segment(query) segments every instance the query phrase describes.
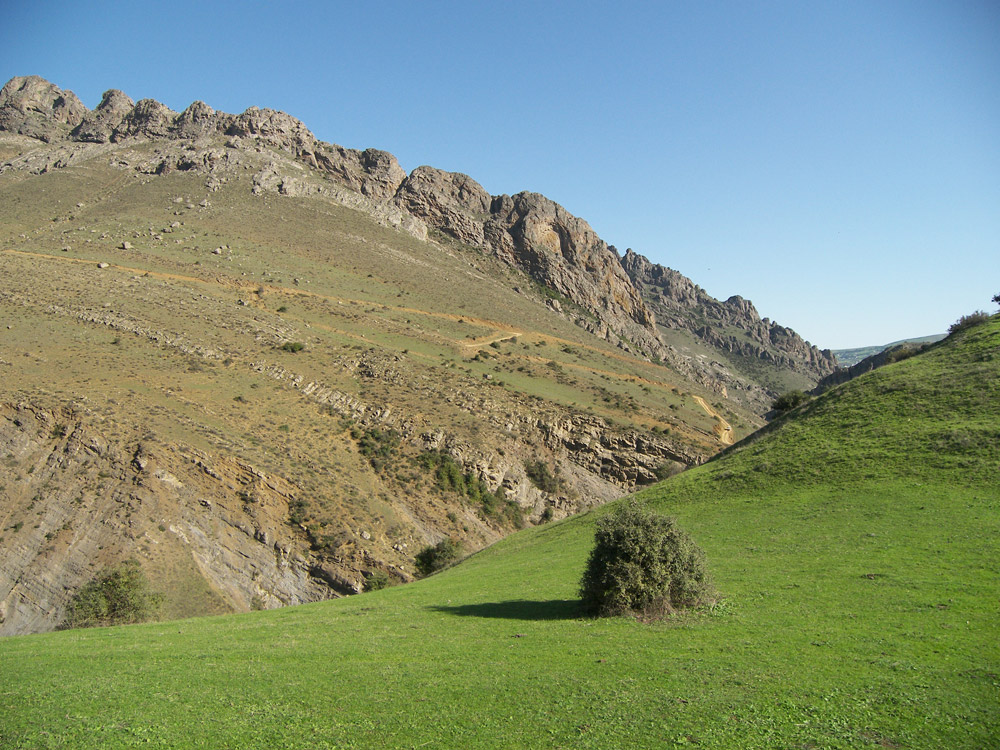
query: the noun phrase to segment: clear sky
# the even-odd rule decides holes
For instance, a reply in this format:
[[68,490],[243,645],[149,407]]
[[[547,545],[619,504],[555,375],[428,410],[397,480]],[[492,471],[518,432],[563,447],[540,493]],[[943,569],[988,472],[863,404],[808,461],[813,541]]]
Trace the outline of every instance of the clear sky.
[[0,79],[35,73],[76,94],[93,109],[106,89],[119,87],[134,99],[154,98],[179,111],[198,98],[218,110],[237,113],[253,105],[281,109],[301,119],[321,139],[354,148],[376,147],[392,152],[407,171],[424,164],[469,174],[494,195],[529,190],[545,194],[589,222],[607,242],[678,270],[721,299],[737,293],[754,301],[761,315],[793,328],[821,348],[847,348],[942,332],[961,314],[996,309],[989,299],[1000,291],[1000,3],[996,0],[836,0],[775,0],[660,2],[281,2],[65,2],[8,0],[0,24]]

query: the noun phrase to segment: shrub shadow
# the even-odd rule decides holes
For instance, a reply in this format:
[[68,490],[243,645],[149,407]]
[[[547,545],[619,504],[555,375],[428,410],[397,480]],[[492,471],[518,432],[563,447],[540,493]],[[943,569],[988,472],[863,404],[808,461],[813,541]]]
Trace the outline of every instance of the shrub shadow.
[[460,616],[534,621],[549,620],[563,620],[580,618],[584,615],[580,600],[507,600],[509,601],[458,605],[435,605],[428,608],[433,611]]

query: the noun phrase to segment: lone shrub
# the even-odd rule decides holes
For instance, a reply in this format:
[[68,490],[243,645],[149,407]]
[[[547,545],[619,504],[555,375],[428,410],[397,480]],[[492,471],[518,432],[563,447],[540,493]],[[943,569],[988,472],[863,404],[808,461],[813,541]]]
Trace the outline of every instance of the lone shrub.
[[678,608],[690,607],[711,601],[713,592],[702,551],[676,523],[674,519],[652,512],[634,499],[621,504],[615,511],[598,521],[595,540],[580,586],[580,593],[585,611],[597,616],[615,616],[633,612],[648,618],[660,617]]
[[809,400],[809,396],[800,390],[793,390],[782,395],[772,403],[772,409],[779,412],[785,412],[797,407]]
[[296,353],[305,349],[305,344],[301,342],[293,342],[289,341],[284,343],[280,348],[282,350],[287,352]]
[[138,561],[132,559],[106,571],[82,587],[70,602],[62,629],[104,626],[143,622],[154,618],[160,608],[161,596],[150,591],[149,583]]
[[380,590],[388,587],[392,585],[392,580],[386,572],[380,569],[376,569],[366,575],[363,584],[363,591],[367,592]]
[[461,542],[447,538],[435,545],[426,547],[416,555],[415,562],[418,572],[425,577],[449,565],[457,560],[461,554],[462,548]]

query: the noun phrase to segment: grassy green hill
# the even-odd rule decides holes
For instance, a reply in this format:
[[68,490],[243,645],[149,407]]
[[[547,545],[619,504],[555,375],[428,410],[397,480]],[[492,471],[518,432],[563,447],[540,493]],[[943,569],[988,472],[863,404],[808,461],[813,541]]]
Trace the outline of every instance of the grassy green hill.
[[918,355],[845,384],[802,407],[754,441],[643,493],[647,502],[676,516],[706,550],[723,601],[712,609],[650,626],[629,619],[595,620],[578,617],[576,590],[599,511],[513,535],[446,572],[417,583],[342,600],[245,615],[10,638],[0,641],[0,747],[439,747],[987,748],[1000,746],[1000,324],[996,317]]

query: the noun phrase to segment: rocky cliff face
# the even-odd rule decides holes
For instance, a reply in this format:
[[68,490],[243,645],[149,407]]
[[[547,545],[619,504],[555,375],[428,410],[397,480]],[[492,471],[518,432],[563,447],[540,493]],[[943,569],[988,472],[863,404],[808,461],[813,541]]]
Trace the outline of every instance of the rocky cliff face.
[[236,459],[213,460],[196,452],[146,441],[127,447],[115,444],[69,409],[53,412],[22,403],[0,405],[0,451],[6,458],[0,466],[2,556],[0,560],[0,636],[48,630],[60,622],[72,594],[107,565],[132,557],[139,559],[158,590],[164,591],[166,612],[175,616],[193,611],[241,611],[253,606],[270,607],[328,598],[353,590],[345,579],[320,575],[302,535],[288,525],[289,505],[299,493],[295,486]]
[[665,329],[678,329],[688,331],[706,345],[724,354],[742,377],[759,381],[770,393],[765,395],[765,401],[774,393],[766,374],[761,378],[761,364],[767,364],[774,370],[801,374],[808,382],[814,383],[836,370],[836,359],[830,350],[821,351],[804,340],[793,330],[760,317],[752,302],[736,295],[723,302],[713,298],[689,279],[676,271],[652,262],[629,249],[622,260],[624,269],[656,316],[657,325]]
[[71,91],[63,91],[38,76],[14,77],[0,90],[0,129],[48,142],[65,138],[71,129],[80,124],[88,110]]
[[[432,227],[460,241],[495,255],[507,263],[528,273],[531,277],[596,317],[596,321],[580,315],[579,323],[606,338],[615,338],[625,350],[630,348],[629,340],[646,356],[662,356],[664,346],[656,334],[653,316],[622,269],[617,255],[586,223],[546,197],[536,193],[523,192],[513,196],[491,196],[473,179],[463,174],[446,172],[424,166],[416,169],[401,185],[395,197],[397,203]],[[552,301],[554,309],[569,315],[556,300]]]
[[99,105],[95,110],[86,112],[71,133],[71,137],[75,140],[98,143],[109,142],[112,138],[116,128],[123,122],[135,106],[134,101],[124,93],[116,89],[105,92]]
[[[368,571],[389,568],[396,580],[409,580],[410,556],[417,551],[359,532],[358,542],[340,542],[335,549],[318,547],[309,527],[289,521],[308,492],[282,476],[263,471],[233,455],[212,455],[147,434],[130,443],[106,437],[92,419],[72,409],[49,410],[26,402],[0,404],[0,546],[0,636],[46,631],[60,624],[72,595],[104,568],[131,557],[138,560],[165,599],[163,617],[175,617],[276,607],[359,593]],[[315,400],[366,427],[399,430],[410,445],[446,453],[500,495],[522,507],[530,518],[560,518],[611,500],[633,486],[655,481],[666,464],[680,468],[705,458],[662,437],[612,428],[602,419],[581,415],[558,418],[521,414],[506,428],[521,436],[523,450],[507,439],[507,450],[457,439],[442,431],[420,432],[411,418],[345,396],[282,370],[261,373],[286,380],[308,400]],[[540,447],[562,467],[559,490],[543,493],[524,473],[524,454],[536,456]],[[514,416],[475,398],[468,406],[504,434],[501,422]],[[430,537],[441,536],[413,504],[397,508]],[[463,510],[464,524],[479,526],[475,543],[498,537],[477,518]],[[377,364],[368,363],[371,378],[384,376]]]
[[[532,275],[539,283],[581,307],[580,323],[595,333],[648,356],[663,356],[663,345],[656,333],[652,315],[621,267],[616,253],[584,222],[544,196],[528,192],[512,196],[491,196],[469,177],[421,166],[408,177],[391,154],[374,149],[359,151],[319,142],[302,122],[281,112],[253,107],[237,116],[216,112],[200,101],[179,114],[150,98],[134,104],[118,90],[107,91],[97,109],[89,112],[74,96],[37,77],[11,80],[0,97],[0,127],[50,141],[62,138],[84,142],[121,142],[137,138],[177,140],[219,135],[229,136],[229,146],[243,148],[275,147],[374,203],[373,212],[385,213],[387,205],[404,210],[411,219],[389,218],[389,222],[419,236],[429,227],[494,255]],[[294,174],[277,175],[263,182],[286,193],[293,191]],[[553,299],[553,308],[566,315],[575,314]],[[200,164],[190,153],[184,162],[190,169]]]
[[[582,220],[535,192],[493,196],[469,176],[420,166],[408,175],[387,151],[347,149],[319,141],[298,119],[256,106],[233,116],[196,101],[179,114],[152,99],[137,101],[110,89],[92,112],[73,95],[37,77],[12,79],[0,93],[0,129],[13,157],[0,165],[10,184],[82,164],[131,195],[143,185],[197,185],[198,197],[175,195],[148,227],[124,224],[110,207],[97,230],[87,204],[102,197],[83,193],[63,222],[45,214],[45,229],[18,228],[26,257],[62,256],[77,268],[89,268],[88,248],[120,248],[122,266],[135,274],[126,290],[89,281],[76,288],[59,276],[59,300],[31,294],[30,289],[0,288],[0,304],[91,330],[106,329],[190,359],[183,367],[225,363],[243,379],[296,392],[304,404],[363,429],[393,430],[413,456],[424,450],[442,451],[531,520],[557,518],[612,499],[675,468],[700,463],[720,445],[715,428],[732,428],[699,397],[670,386],[697,383],[709,392],[764,413],[771,399],[751,367],[734,371],[734,361],[795,369],[814,381],[827,360],[787,329],[760,319],[751,303],[738,297],[718,303],[681,275],[629,252],[623,259]],[[73,593],[105,564],[136,556],[151,575],[170,570],[176,590],[167,591],[169,614],[181,615],[183,598],[197,596],[201,613],[308,601],[360,591],[364,574],[379,568],[404,581],[418,546],[457,533],[473,548],[492,541],[509,529],[467,507],[452,507],[428,490],[422,495],[358,463],[349,466],[372,486],[368,499],[395,519],[395,537],[368,517],[325,519],[328,529],[288,522],[305,495],[359,491],[357,476],[309,480],[286,469],[265,471],[233,450],[207,453],[139,431],[127,439],[107,435],[95,414],[64,410],[20,392],[0,410],[0,558],[0,634],[51,629]],[[668,369],[613,353],[612,358],[648,368],[643,381],[666,395],[645,405],[662,410],[624,424],[562,402],[523,398],[486,379],[473,382],[442,365],[431,372],[371,349],[326,361],[334,375],[355,378],[358,389],[242,349],[244,339],[271,348],[309,335],[278,319],[270,324],[264,294],[305,294],[305,286],[279,290],[271,267],[266,285],[226,271],[194,281],[214,296],[174,301],[168,283],[176,270],[189,274],[196,247],[222,224],[211,223],[212,202],[240,191],[261,223],[276,224],[295,202],[270,200],[275,195],[304,198],[319,196],[357,211],[408,236],[409,254],[392,247],[400,233],[382,234],[384,257],[437,269],[441,258],[461,258],[460,274],[531,277],[540,287],[505,292],[531,309],[530,320],[543,319],[546,335],[502,353],[510,376],[555,364],[540,346],[566,344],[551,334],[555,322],[570,339],[580,333],[567,320],[628,352],[663,363]],[[393,403],[396,389],[445,404],[477,430],[459,435],[409,402]],[[665,344],[661,331],[688,330],[719,356],[694,357]],[[526,475],[526,462],[539,459],[561,472],[562,489],[542,492]],[[461,332],[453,343],[460,359],[500,340]],[[155,258],[170,271],[156,274],[163,293],[133,267]],[[204,329],[242,336],[228,348],[205,343]],[[609,380],[583,385],[610,399],[624,397]],[[213,253],[236,266],[241,257],[222,239]],[[696,408],[702,421],[686,423],[666,408]],[[255,313],[237,325],[228,291],[240,293],[237,309]],[[579,360],[579,372],[603,377],[592,361]],[[304,448],[297,460],[309,467],[323,463]],[[119,309],[123,296],[137,303],[132,315]],[[163,311],[169,331],[145,312]],[[433,311],[444,321],[458,317],[449,309]],[[397,320],[386,336],[406,333]],[[356,337],[354,312],[344,329]],[[199,323],[185,327],[195,304]],[[46,239],[53,230],[60,244],[49,248]],[[319,538],[329,530],[336,544]]]

